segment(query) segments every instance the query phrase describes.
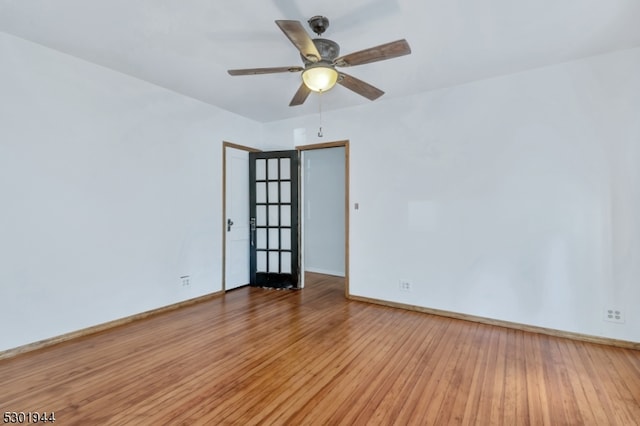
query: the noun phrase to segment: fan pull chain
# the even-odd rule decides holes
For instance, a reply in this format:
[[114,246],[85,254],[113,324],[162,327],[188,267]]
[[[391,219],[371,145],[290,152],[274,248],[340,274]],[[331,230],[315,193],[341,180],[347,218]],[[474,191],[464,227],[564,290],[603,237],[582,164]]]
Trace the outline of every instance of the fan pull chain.
[[322,96],[323,92],[321,90],[319,93],[319,118],[320,124],[319,126],[318,137],[323,137],[322,126]]

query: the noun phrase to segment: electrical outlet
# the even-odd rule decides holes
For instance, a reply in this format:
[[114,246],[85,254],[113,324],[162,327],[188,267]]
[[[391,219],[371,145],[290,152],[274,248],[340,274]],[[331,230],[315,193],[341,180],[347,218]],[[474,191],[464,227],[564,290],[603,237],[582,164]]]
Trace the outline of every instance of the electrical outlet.
[[410,292],[411,290],[411,283],[407,281],[400,280],[399,283],[399,290],[405,292]]
[[188,286],[190,286],[190,277],[189,275],[185,275],[180,277],[181,284],[183,287]]
[[604,309],[604,313],[603,320],[605,321],[617,323],[625,323],[625,319],[624,314],[622,310],[614,307],[608,307]]

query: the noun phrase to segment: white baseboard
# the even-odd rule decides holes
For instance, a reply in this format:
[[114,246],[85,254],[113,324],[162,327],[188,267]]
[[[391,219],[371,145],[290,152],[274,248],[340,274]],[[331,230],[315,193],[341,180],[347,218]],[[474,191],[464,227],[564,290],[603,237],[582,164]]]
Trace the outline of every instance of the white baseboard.
[[321,268],[317,268],[313,267],[305,266],[305,270],[306,272],[310,272],[328,275],[336,276],[341,277],[345,277],[345,272],[343,271],[339,271],[329,270]]

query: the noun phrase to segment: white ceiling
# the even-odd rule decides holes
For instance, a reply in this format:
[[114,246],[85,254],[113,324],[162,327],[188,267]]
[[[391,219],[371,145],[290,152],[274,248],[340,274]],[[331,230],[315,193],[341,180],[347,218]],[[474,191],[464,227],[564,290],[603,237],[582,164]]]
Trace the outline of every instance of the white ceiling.
[[[266,0],[262,1],[162,0],[0,0],[0,30],[141,79],[259,121],[265,122],[318,112],[318,96],[313,93],[302,107],[287,107],[300,83],[300,75],[291,73],[233,77],[226,74],[227,69],[277,66],[302,65],[298,52],[273,22],[277,19],[294,19],[304,22],[313,15],[326,15],[330,20],[330,27],[323,36],[340,43],[341,55],[405,37],[412,48],[412,55],[351,68],[348,73],[386,91],[381,100],[492,77],[621,49],[640,46],[640,0],[630,0]],[[337,109],[372,102],[340,86],[322,96],[322,110]]]

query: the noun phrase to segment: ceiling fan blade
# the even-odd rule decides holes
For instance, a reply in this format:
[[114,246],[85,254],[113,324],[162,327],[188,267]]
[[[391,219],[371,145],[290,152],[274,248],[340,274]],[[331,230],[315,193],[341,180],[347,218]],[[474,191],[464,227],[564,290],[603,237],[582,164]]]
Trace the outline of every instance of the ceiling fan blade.
[[275,22],[279,27],[305,58],[313,62],[318,62],[321,58],[321,56],[312,40],[299,21],[291,20],[276,20]]
[[409,54],[412,52],[408,43],[404,38],[396,41],[380,45],[349,54],[335,59],[334,64],[341,67],[359,65],[393,58]]
[[289,67],[279,67],[261,68],[239,69],[228,70],[228,73],[233,76],[249,75],[266,74],[272,73],[293,72],[299,72],[305,69],[303,67],[295,66],[291,66]]
[[338,80],[338,83],[347,88],[362,96],[366,97],[370,100],[374,100],[378,98],[384,94],[383,91],[367,83],[352,76],[340,72],[340,76]]
[[307,98],[311,91],[303,82],[292,99],[289,105],[290,106],[295,106],[303,104]]

